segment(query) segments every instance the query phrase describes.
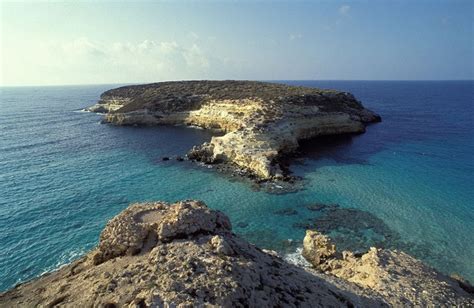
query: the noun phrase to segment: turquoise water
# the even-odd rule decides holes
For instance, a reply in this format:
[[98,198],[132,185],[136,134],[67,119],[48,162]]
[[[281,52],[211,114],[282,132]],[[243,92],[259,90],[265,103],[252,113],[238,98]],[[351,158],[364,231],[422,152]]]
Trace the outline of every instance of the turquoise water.
[[[213,208],[222,210],[231,218],[236,232],[259,246],[290,253],[300,246],[306,226],[314,226],[331,235],[341,247],[362,250],[373,244],[405,250],[446,273],[458,273],[474,281],[474,242],[471,237],[474,226],[474,191],[472,187],[474,165],[473,82],[394,82],[292,81],[287,83],[351,91],[369,107],[381,114],[384,122],[369,127],[367,133],[350,138],[327,138],[304,145],[306,155],[292,166],[293,171],[307,179],[305,189],[296,193],[276,195],[255,191],[246,183],[235,181],[189,162],[161,161],[162,156],[183,155],[186,150],[211,138],[209,131],[180,127],[137,128],[101,125],[99,115],[77,111],[96,102],[100,93],[114,86],[41,87],[37,88],[1,88],[0,131],[0,291],[78,258],[94,246],[106,221],[126,207],[130,202],[150,200],[173,201],[188,198],[202,199]],[[306,207],[313,203],[336,204],[313,212]],[[295,211],[285,213],[280,211],[289,208]]]

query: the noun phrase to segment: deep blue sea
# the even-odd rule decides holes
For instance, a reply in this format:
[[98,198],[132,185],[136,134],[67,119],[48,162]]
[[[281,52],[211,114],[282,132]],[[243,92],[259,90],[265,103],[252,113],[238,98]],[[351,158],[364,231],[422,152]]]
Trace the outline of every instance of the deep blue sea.
[[[474,281],[474,109],[474,81],[287,81],[292,84],[350,91],[368,107],[381,114],[384,122],[369,126],[366,133],[352,137],[320,139],[304,145],[306,155],[296,161],[291,170],[307,179],[305,189],[296,193],[276,195],[254,190],[248,183],[234,180],[189,162],[161,161],[162,156],[184,155],[189,148],[212,138],[209,131],[182,127],[117,127],[100,124],[101,115],[79,111],[84,107],[94,104],[102,92],[118,85],[0,88],[0,291],[63,265],[81,256],[97,244],[99,234],[106,222],[132,202],[151,200],[173,201],[189,198],[201,199],[213,208],[221,210],[231,217],[235,232],[261,247],[291,253],[300,246],[306,227],[312,225],[333,237],[340,247],[362,250],[373,244],[386,247],[402,249],[418,257],[445,273],[458,273]],[[325,203],[327,208],[307,207],[316,203]]]

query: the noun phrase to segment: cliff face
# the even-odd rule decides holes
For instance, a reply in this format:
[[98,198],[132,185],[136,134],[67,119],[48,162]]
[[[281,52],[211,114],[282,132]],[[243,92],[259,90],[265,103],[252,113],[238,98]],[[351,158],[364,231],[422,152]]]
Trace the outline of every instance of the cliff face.
[[193,159],[211,163],[228,163],[236,166],[261,179],[282,179],[285,175],[280,165],[281,158],[297,149],[299,140],[323,135],[365,132],[365,123],[380,121],[380,116],[366,109],[349,93],[260,82],[240,81],[189,81],[187,82],[170,82],[124,87],[107,91],[101,95],[100,101],[88,110],[107,113],[104,121],[119,125],[139,125],[182,124],[222,130],[226,135],[219,137],[213,137],[210,143],[193,148],[188,156]]
[[[439,274],[410,257],[394,254],[388,259],[381,255],[374,255],[373,250],[360,258],[346,252],[343,260],[331,261],[335,253],[335,247],[311,231],[305,240],[305,256],[327,274],[301,268],[286,262],[274,252],[261,250],[233,234],[229,220],[224,214],[208,209],[204,203],[197,201],[184,201],[173,204],[158,202],[132,205],[106,224],[97,247],[81,259],[54,272],[0,294],[0,307],[7,307],[175,307],[355,307],[411,306],[415,305],[436,306],[474,305],[472,296],[460,288],[455,281]],[[418,298],[412,294],[423,294]]]

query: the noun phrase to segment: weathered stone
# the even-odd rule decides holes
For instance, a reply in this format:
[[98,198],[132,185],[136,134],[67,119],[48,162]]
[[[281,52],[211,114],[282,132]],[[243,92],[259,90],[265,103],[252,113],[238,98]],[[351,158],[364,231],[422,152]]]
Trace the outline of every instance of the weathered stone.
[[[150,307],[206,307],[210,306],[225,307],[266,307],[283,306],[298,307],[355,305],[359,306],[384,305],[381,299],[370,299],[336,288],[301,268],[286,263],[273,251],[265,252],[232,234],[229,219],[218,211],[211,210],[199,201],[186,201],[173,204],[158,202],[132,205],[110,221],[102,232],[98,247],[79,261],[84,269],[71,276],[71,264],[57,271],[16,287],[10,291],[0,294],[0,306],[11,307],[23,306],[28,307],[56,304],[74,307],[100,307],[104,306],[125,307],[145,306]],[[126,253],[129,249],[138,250],[136,254],[130,255]],[[96,258],[102,262],[90,262]]]
[[218,254],[229,255],[233,254],[233,251],[229,244],[228,244],[222,236],[216,235],[212,237],[210,242],[213,247]]
[[473,306],[473,296],[461,288],[459,282],[438,273],[404,253],[373,249],[361,257],[345,251],[340,258],[331,242],[316,232],[309,232],[305,240],[305,254],[317,268],[325,270],[328,274],[295,266],[281,259],[276,252],[259,249],[233,234],[228,218],[218,211],[210,210],[203,202],[189,200],[172,204],[161,202],[134,204],[111,220],[102,232],[98,247],[79,260],[54,272],[18,286],[0,295],[0,307],[32,307],[55,306],[78,307],[235,307],[349,307],[419,306]]
[[[317,269],[348,282],[354,283],[363,288],[375,292],[382,297],[392,306],[441,306],[445,307],[452,306],[468,306],[474,304],[474,297],[456,280],[439,273],[420,261],[402,252],[372,248],[365,254],[357,255],[349,251],[344,251],[340,254],[336,253],[336,249],[327,236],[322,235],[315,231],[308,230],[304,240],[303,257]],[[336,285],[341,282],[337,280]]]
[[231,225],[227,217],[217,211],[212,211],[205,206],[202,202],[196,201],[184,201],[169,205],[159,202],[155,203],[135,204],[131,206],[110,221],[108,223],[101,234],[99,244],[93,255],[92,259],[94,264],[99,264],[115,257],[126,255],[133,255],[138,253],[144,249],[151,249],[143,246],[153,244],[153,241],[170,241],[176,238],[183,238],[198,233],[210,233],[227,232],[231,229]]
[[335,245],[331,243],[330,239],[328,237],[321,234],[316,231],[311,230],[307,230],[306,235],[303,241],[303,249],[302,254],[310,263],[314,265],[318,265],[325,262],[335,254],[336,250]]
[[288,170],[283,161],[285,157],[297,150],[300,141],[323,135],[332,135],[364,132],[366,123],[381,121],[380,117],[366,108],[349,93],[271,83],[247,81],[187,81],[185,82],[169,82],[123,87],[107,91],[102,94],[99,102],[88,110],[106,110],[106,122],[118,125],[143,125],[182,124],[223,131],[226,135],[213,137],[210,142],[193,148],[187,153],[188,159],[201,161],[208,164],[226,163],[242,171],[247,176],[252,176],[256,181],[260,179],[281,181],[291,179],[287,176]]

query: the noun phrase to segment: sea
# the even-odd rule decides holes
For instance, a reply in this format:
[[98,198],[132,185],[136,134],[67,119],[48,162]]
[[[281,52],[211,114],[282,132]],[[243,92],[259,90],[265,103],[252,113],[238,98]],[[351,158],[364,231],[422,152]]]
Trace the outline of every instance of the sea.
[[291,256],[300,248],[307,228],[314,228],[330,236],[340,249],[350,249],[362,252],[372,246],[403,250],[446,274],[456,273],[474,282],[474,81],[280,81],[287,84],[350,91],[367,107],[382,115],[383,122],[368,126],[366,134],[320,138],[302,143],[302,153],[291,166],[292,171],[303,178],[304,186],[300,191],[284,194],[272,194],[257,189],[249,183],[217,172],[211,168],[186,161],[162,161],[163,157],[183,156],[191,147],[210,140],[214,132],[194,128],[175,126],[147,127],[120,127],[101,124],[102,115],[80,111],[97,101],[101,93],[117,85],[25,87],[0,87],[0,291],[58,268],[82,256],[96,245],[101,231],[108,220],[132,203],[156,200],[174,201],[186,199],[198,199],[230,216],[235,233],[263,248],[276,250],[283,255]]

